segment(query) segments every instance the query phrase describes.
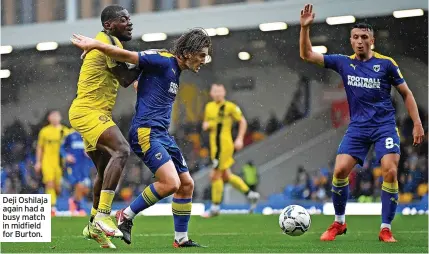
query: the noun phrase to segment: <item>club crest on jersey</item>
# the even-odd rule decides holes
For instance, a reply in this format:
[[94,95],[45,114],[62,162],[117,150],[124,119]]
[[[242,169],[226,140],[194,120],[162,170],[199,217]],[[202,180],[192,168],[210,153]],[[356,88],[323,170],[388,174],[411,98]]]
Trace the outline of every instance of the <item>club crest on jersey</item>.
[[176,83],[172,82],[170,83],[170,87],[168,91],[169,92],[175,94],[177,94],[178,90],[178,85]]
[[99,118],[100,121],[104,123],[105,123],[109,121],[109,118],[107,116],[103,115],[102,114]]
[[156,159],[161,160],[162,158],[162,154],[161,153],[157,153],[155,156]]
[[374,65],[373,68],[373,69],[375,72],[379,72],[380,70],[380,65],[376,64],[378,65]]

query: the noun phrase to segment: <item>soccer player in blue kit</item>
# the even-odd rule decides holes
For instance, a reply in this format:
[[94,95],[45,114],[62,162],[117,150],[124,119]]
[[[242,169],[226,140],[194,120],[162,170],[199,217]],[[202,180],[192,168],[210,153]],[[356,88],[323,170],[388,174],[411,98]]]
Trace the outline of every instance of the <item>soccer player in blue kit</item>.
[[415,145],[421,144],[424,136],[424,132],[415,100],[402,75],[396,62],[391,58],[372,51],[370,46],[374,44],[374,32],[372,27],[368,24],[363,23],[357,24],[352,28],[350,42],[355,54],[348,56],[337,54],[324,55],[312,51],[312,47],[309,35],[309,28],[314,19],[315,15],[312,10],[312,5],[307,4],[301,12],[300,22],[301,26],[300,37],[300,57],[306,61],[334,70],[341,75],[345,88],[348,100],[351,120],[345,135],[338,148],[332,184],[332,196],[335,212],[335,221],[321,236],[321,241],[333,241],[337,235],[346,234],[347,227],[345,221],[345,211],[349,190],[349,183],[348,176],[356,164],[362,165],[364,160],[371,145],[375,145],[376,160],[381,163],[383,180],[381,197],[382,207],[382,222],[378,240],[385,242],[396,242],[391,231],[391,223],[395,215],[398,199],[398,190],[397,169],[400,157],[400,140],[395,121],[395,110],[392,104],[390,94],[392,85],[402,96],[409,114],[414,123],[413,136]]
[[138,65],[142,72],[140,76],[137,91],[136,113],[132,121],[129,136],[130,145],[133,150],[144,162],[158,180],[149,186],[125,209],[120,210],[116,215],[118,227],[123,233],[123,239],[126,243],[131,244],[131,236],[132,220],[138,213],[151,206],[163,198],[173,194],[172,211],[174,219],[175,237],[173,244],[174,248],[189,247],[203,247],[189,238],[187,234],[192,205],[192,198],[194,187],[194,182],[190,175],[184,158],[173,137],[169,135],[168,130],[171,120],[172,107],[179,88],[179,78],[182,70],[190,70],[196,73],[205,62],[212,49],[211,39],[203,29],[192,29],[175,41],[171,52],[160,50],[148,50],[140,52],[132,52],[109,45],[81,35],[76,35],[71,39],[74,44],[84,50],[83,56],[92,49],[97,49],[115,60]]
[[91,183],[90,177],[90,170],[95,167],[92,161],[86,153],[85,153],[83,140],[80,134],[73,129],[66,137],[63,142],[61,146],[60,153],[61,157],[65,162],[66,177],[67,179],[73,187],[73,196],[69,200],[69,207],[71,212],[74,213],[83,214],[83,210],[81,202],[84,196],[88,194]]

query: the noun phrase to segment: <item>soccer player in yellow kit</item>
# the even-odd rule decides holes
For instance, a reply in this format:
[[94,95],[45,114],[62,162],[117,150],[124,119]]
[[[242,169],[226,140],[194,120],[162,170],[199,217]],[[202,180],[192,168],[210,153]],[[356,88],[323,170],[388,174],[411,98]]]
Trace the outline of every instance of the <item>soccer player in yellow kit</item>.
[[61,185],[62,171],[60,161],[60,148],[63,138],[68,135],[69,129],[65,126],[61,124],[61,116],[60,112],[55,110],[48,114],[48,120],[49,124],[41,129],[39,133],[36,151],[36,163],[34,167],[36,172],[42,173],[42,178],[45,189],[45,193],[51,195],[52,215],[55,215],[56,209],[56,200],[61,191]]
[[[228,182],[236,189],[246,195],[251,204],[250,213],[254,210],[257,202],[260,196],[259,193],[250,190],[248,185],[238,176],[232,173],[230,168],[235,162],[233,156],[234,150],[238,151],[243,148],[243,140],[247,127],[247,123],[239,107],[230,101],[225,100],[226,92],[225,87],[221,84],[213,84],[211,88],[210,94],[213,100],[206,105],[203,126],[203,131],[210,131],[210,153],[213,164],[213,168],[210,176],[212,185],[212,204],[210,210],[202,215],[205,217],[210,217],[218,215],[220,210],[220,205],[222,198],[224,182]],[[238,134],[234,142],[232,136],[232,127],[234,122],[239,122],[239,128]]]
[[[130,71],[127,64],[117,62],[97,50],[93,50],[84,58],[79,77],[77,94],[69,110],[69,117],[72,127],[82,135],[87,153],[96,166],[98,172],[94,184],[94,197],[90,223],[85,228],[83,233],[86,237],[94,239],[104,248],[116,248],[108,237],[123,237],[123,235],[112,220],[110,216],[112,203],[117,185],[130,152],[130,147],[117,125],[112,120],[112,110],[115,104],[118,89],[119,85],[127,88],[138,77],[139,71],[135,69]],[[104,29],[95,36],[96,40],[122,48],[121,41],[129,41],[132,37],[132,25],[128,11],[119,5],[112,5],[107,7],[102,11],[101,20]]]

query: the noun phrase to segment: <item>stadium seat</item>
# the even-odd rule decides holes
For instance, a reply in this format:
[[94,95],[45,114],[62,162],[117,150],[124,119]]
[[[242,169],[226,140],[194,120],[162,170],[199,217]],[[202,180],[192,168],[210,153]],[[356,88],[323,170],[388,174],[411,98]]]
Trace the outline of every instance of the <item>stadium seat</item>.
[[423,183],[423,184],[418,185],[417,189],[417,193],[419,197],[421,197],[427,194],[428,192],[428,185],[427,183]]
[[413,194],[411,193],[403,193],[401,194],[400,192],[399,197],[399,203],[409,203],[411,202],[413,198]]

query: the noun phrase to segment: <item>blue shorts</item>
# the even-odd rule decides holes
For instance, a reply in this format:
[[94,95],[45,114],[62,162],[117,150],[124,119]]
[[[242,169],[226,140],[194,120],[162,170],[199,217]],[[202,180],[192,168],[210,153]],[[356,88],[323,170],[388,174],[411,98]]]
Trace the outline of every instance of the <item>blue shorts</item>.
[[72,165],[68,165],[66,168],[66,178],[69,183],[73,186],[79,183],[81,183],[86,186],[89,187],[91,186],[91,181],[89,177],[90,171],[92,167],[91,165],[73,164]]
[[129,141],[131,148],[134,152],[145,164],[149,168],[154,175],[159,168],[170,160],[174,163],[176,170],[178,174],[189,171],[185,160],[173,137],[169,135],[168,131],[163,129],[146,127],[131,127],[129,134]]
[[337,154],[348,154],[357,159],[359,164],[362,166],[364,161],[371,146],[374,143],[376,155],[376,162],[379,163],[384,155],[392,153],[400,154],[400,138],[396,126],[388,125],[387,126],[377,127],[357,127],[349,126],[338,148]]

